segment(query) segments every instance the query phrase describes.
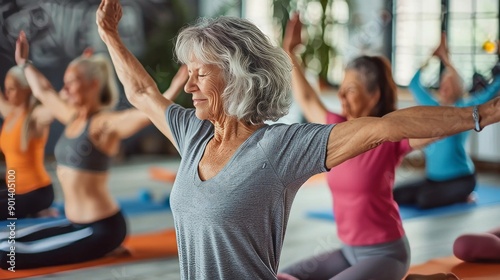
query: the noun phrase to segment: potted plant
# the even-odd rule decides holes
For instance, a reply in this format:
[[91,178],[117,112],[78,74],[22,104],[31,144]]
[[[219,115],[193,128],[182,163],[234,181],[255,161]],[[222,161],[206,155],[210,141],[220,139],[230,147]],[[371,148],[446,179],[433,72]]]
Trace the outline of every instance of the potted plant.
[[308,37],[304,41],[304,48],[301,57],[305,67],[317,73],[319,81],[318,81],[320,88],[325,84],[329,84],[329,80],[328,75],[331,63],[336,54],[336,50],[332,45],[332,40],[330,39],[332,27],[335,22],[333,17],[332,10],[333,0],[273,0],[273,17],[281,29],[281,38],[283,37],[286,24],[291,13],[295,11],[308,11],[306,12],[301,12],[301,20],[304,25],[304,34]]

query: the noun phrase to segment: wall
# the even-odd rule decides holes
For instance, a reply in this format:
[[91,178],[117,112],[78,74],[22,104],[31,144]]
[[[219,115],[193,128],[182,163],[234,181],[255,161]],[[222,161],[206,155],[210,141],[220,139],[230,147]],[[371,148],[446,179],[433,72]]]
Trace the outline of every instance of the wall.
[[[92,47],[96,53],[102,52],[106,53],[107,49],[98,34],[94,17],[101,0],[10,0],[0,2],[0,80],[2,87],[5,75],[9,68],[15,64],[14,59],[15,42],[21,29],[26,32],[30,45],[30,58],[34,64],[49,80],[55,89],[59,90],[63,84],[63,75],[68,63],[81,54],[85,48]],[[139,58],[149,54],[150,44],[152,35],[159,33],[171,40],[175,36],[177,29],[171,32],[157,31],[160,26],[170,23],[186,22],[184,17],[192,11],[197,14],[197,0],[121,0],[123,11],[123,16],[120,22],[119,29],[122,40],[130,51]],[[62,131],[62,126],[55,122],[51,128],[51,132],[46,150],[48,154],[52,154],[55,143]],[[159,75],[165,66],[159,67],[160,56],[171,55],[172,51],[163,49],[157,54],[158,60],[153,59],[154,63],[145,67]],[[122,93],[119,108],[129,107],[128,103]]]

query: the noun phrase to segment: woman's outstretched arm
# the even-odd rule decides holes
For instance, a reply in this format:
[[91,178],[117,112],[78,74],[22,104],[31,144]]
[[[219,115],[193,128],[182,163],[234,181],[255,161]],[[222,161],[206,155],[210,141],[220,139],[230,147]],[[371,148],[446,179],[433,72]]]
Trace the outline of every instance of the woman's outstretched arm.
[[[467,130],[474,129],[475,122],[472,116],[473,111],[472,107],[457,108],[453,107],[429,106],[417,106],[409,108],[398,110],[388,114],[381,118],[368,117],[364,117],[338,124],[332,129],[327,146],[327,152],[326,167],[331,168],[370,149],[374,148],[386,141],[395,142],[405,139],[431,138],[447,136],[462,132]],[[480,118],[480,128],[500,121],[500,98],[496,98],[478,107]]]

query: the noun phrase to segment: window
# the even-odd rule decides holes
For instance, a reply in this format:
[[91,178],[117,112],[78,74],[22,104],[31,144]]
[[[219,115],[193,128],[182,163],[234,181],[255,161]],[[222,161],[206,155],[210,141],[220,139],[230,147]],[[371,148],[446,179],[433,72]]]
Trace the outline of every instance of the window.
[[[441,13],[448,10],[447,28],[448,44],[452,62],[463,78],[467,88],[472,87],[472,75],[476,72],[490,78],[490,70],[497,61],[496,54],[486,52],[483,48],[483,44],[489,40],[496,41],[499,37],[499,0],[448,0],[448,7],[441,7],[441,0],[424,0],[420,1],[408,0],[394,0],[394,28],[392,52],[394,78],[398,85],[407,86],[414,74],[430,56],[439,43],[441,30]],[[439,61],[431,60],[431,67],[422,73],[422,82],[427,86],[437,86],[439,79]]]
[[[325,29],[324,41],[335,49],[334,53],[331,57],[327,76],[330,83],[337,84],[341,82],[343,70],[346,62],[344,58],[344,50],[347,49],[346,45],[349,40],[348,35],[349,7],[346,0],[329,0],[325,14],[328,19]],[[280,42],[281,28],[274,18],[272,4],[273,6],[273,0],[248,0],[243,2],[243,16],[254,23],[277,44]],[[319,1],[295,0],[284,0],[283,4],[290,7],[290,10],[296,10],[300,11],[303,22],[311,26],[306,31],[311,34],[322,33],[320,25],[323,10]],[[321,67],[319,60],[314,59],[309,62],[309,67],[318,72]],[[275,0],[274,2],[280,2]]]
[[497,61],[496,54],[486,52],[483,48],[483,44],[490,39],[494,41],[499,38],[498,31],[499,24],[498,19],[499,4],[498,0],[449,0],[448,42],[452,61],[464,80],[467,88],[471,88],[473,72],[478,72],[486,77],[490,77],[490,71]]
[[392,48],[393,52],[393,70],[395,82],[399,85],[407,86],[415,73],[428,58],[434,49],[438,44],[440,39],[441,21],[441,0],[422,0],[418,1],[412,0],[395,0],[393,6],[393,21],[394,27],[393,44]]

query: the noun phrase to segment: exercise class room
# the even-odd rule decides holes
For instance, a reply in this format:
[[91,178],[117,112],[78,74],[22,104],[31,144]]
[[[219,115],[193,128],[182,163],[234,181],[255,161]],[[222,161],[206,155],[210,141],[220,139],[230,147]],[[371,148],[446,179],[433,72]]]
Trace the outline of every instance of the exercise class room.
[[232,279],[321,280],[500,280],[500,0],[21,0],[0,0],[0,279],[158,279],[207,280]]

